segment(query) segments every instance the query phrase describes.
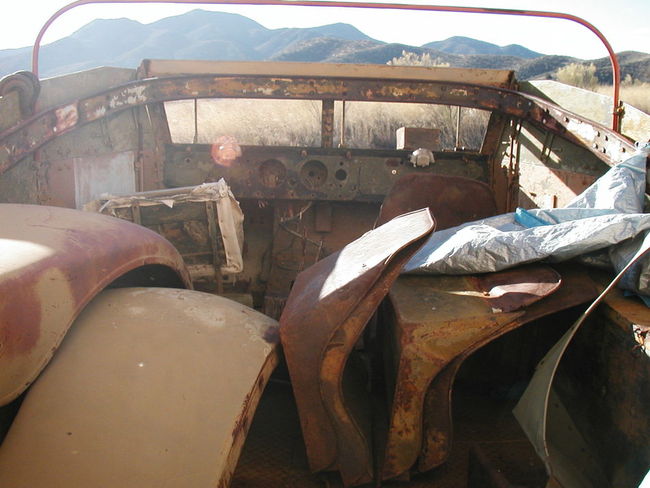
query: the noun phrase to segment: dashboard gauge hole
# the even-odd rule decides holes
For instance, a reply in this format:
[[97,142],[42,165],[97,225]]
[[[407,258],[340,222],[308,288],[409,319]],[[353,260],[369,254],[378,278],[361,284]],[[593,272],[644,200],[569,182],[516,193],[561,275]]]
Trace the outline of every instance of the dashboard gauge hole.
[[301,180],[306,187],[310,189],[315,189],[320,187],[326,182],[328,175],[327,167],[321,161],[315,160],[310,160],[304,164],[300,171],[300,176]]
[[261,163],[259,170],[259,178],[262,185],[268,188],[276,188],[284,183],[287,174],[287,170],[283,163],[276,159],[270,159]]

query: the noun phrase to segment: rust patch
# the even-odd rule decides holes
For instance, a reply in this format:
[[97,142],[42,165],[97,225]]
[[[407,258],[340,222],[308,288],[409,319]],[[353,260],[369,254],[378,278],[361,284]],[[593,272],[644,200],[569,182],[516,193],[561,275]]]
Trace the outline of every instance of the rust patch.
[[[393,478],[411,469],[419,455],[418,468],[424,472],[441,464],[449,456],[452,434],[451,411],[451,390],[456,372],[466,357],[479,348],[503,334],[537,318],[584,302],[595,296],[596,291],[590,278],[580,268],[564,265],[562,269],[563,282],[556,271],[542,266],[532,266],[472,278],[462,277],[402,277],[391,291],[391,300],[395,313],[395,334],[390,336],[390,340],[400,340],[393,348],[399,351],[399,369],[394,373],[395,399],[390,411],[390,424],[382,473],[383,479]],[[426,295],[432,298],[431,302],[413,300]],[[404,320],[404,316],[419,317],[410,321]],[[511,311],[506,313],[497,306]],[[484,291],[495,296],[485,296]]]
[[[437,81],[376,80],[354,79],[342,80],[330,77],[312,78],[293,76],[289,78],[233,76],[190,76],[146,79],[121,85],[70,104],[42,112],[0,134],[0,145],[17,148],[1,166],[4,171],[52,139],[72,128],[115,114],[123,110],[145,104],[192,98],[244,97],[249,98],[290,98],[294,99],[380,101],[435,103],[496,110],[508,116],[524,119],[543,129],[561,135],[570,142],[586,148],[608,165],[614,165],[623,159],[622,148],[627,152],[635,151],[633,145],[619,134],[535,97],[494,87]],[[582,126],[590,129],[587,133],[581,130]]]
[[556,271],[547,266],[528,266],[496,273],[490,273],[473,277],[476,287],[491,306],[494,312],[513,312],[538,301],[556,291],[561,283],[561,277]]
[[[49,360],[72,322],[90,299],[112,281],[131,270],[149,264],[159,264],[174,269],[185,284],[191,288],[188,274],[177,251],[166,241],[154,232],[120,220],[74,210],[24,205],[4,204],[0,216],[0,226],[11,225],[4,235],[8,238],[43,246],[51,251],[49,255],[26,264],[11,276],[0,276],[0,289],[4,304],[0,306],[0,337],[2,344],[0,351],[0,368],[8,372],[4,381],[0,383],[0,404],[7,403],[21,393],[28,384],[32,382]],[[11,264],[11,253],[0,257]]]
[[251,393],[248,393],[244,399],[242,405],[241,412],[244,412],[241,416],[236,419],[232,432],[233,443],[239,438],[245,438],[249,425],[247,413],[249,409],[248,407],[251,400]]
[[278,344],[280,339],[279,331],[279,327],[275,326],[270,326],[264,331],[263,335],[263,339],[267,342],[271,344]]
[[491,189],[486,185],[478,181],[460,177],[432,174],[409,174],[396,181],[383,202],[377,222],[378,226],[398,215],[422,208],[429,208],[436,219],[436,228],[440,230],[455,226],[466,222],[491,216],[496,214],[496,205]]
[[[370,458],[355,448],[364,444],[363,435],[346,428],[351,424],[344,408],[338,408],[344,400],[340,396],[338,387],[347,357],[368,320],[398,274],[401,264],[391,268],[393,261],[405,263],[432,230],[434,224],[427,210],[399,217],[372,231],[318,262],[297,276],[280,320],[280,334],[292,382],[311,469],[316,472],[338,464],[344,480],[352,483],[366,472]],[[357,465],[353,465],[352,457],[359,461]]]
[[55,115],[56,121],[55,125],[52,130],[55,133],[60,133],[70,129],[76,125],[79,119],[79,116],[76,104],[71,104],[59,108],[55,110]]
[[41,332],[41,302],[35,288],[36,281],[32,278],[28,280],[18,279],[12,279],[0,286],[0,296],[4,297],[3,304],[0,313],[2,320],[0,331],[0,358],[12,357],[29,353],[37,345]]

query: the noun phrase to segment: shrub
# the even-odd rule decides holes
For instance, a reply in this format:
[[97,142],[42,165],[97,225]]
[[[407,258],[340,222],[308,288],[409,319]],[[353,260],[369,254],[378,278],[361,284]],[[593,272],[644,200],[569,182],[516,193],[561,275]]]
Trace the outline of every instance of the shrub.
[[399,66],[413,66],[436,67],[449,67],[451,64],[444,62],[440,57],[432,58],[430,53],[424,53],[420,55],[403,50],[402,52],[402,56],[398,57],[393,57],[393,59],[387,62],[388,65]]
[[595,74],[596,68],[592,62],[588,65],[577,63],[570,63],[557,70],[555,76],[557,80],[563,83],[574,86],[587,89],[592,89],[596,87],[598,83],[598,80]]

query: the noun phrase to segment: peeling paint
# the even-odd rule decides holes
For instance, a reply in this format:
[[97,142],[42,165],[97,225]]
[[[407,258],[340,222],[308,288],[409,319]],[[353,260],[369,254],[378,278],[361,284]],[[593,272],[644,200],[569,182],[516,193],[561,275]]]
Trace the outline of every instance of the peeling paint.
[[49,360],[73,321],[90,299],[115,279],[135,268],[148,264],[159,264],[174,269],[187,285],[191,286],[180,256],[170,243],[151,231],[120,220],[94,214],[67,209],[29,205],[3,204],[0,213],[0,227],[3,231],[0,259],[0,292],[4,306],[0,307],[0,340],[3,344],[0,367],[5,373],[0,379],[0,406],[17,397],[36,377]]
[[76,125],[79,119],[78,109],[76,103],[64,106],[55,110],[56,123],[52,130],[55,134],[56,133],[62,132],[70,129]]
[[109,99],[108,104],[108,108],[112,110],[125,106],[130,106],[139,105],[147,102],[146,91],[146,85],[137,85],[126,88],[123,92],[119,92]]

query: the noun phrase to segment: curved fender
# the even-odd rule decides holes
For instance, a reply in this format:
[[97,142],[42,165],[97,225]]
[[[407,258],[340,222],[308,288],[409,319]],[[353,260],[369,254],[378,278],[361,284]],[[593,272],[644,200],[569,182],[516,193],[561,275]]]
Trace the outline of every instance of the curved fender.
[[125,288],[106,290],[96,297],[79,316],[52,360],[28,392],[0,450],[0,485],[4,488],[53,488],[79,486],[133,488],[173,486],[177,488],[224,487],[228,485],[259,398],[278,359],[276,321],[249,308],[225,298],[195,291],[159,288]]
[[0,204],[0,406],[8,403],[22,393],[37,376],[50,359],[70,325],[86,304],[100,291],[114,280],[129,271],[147,264],[160,264],[175,270],[181,281],[190,289],[191,284],[181,256],[169,242],[152,231],[119,219],[70,209],[30,205]]

